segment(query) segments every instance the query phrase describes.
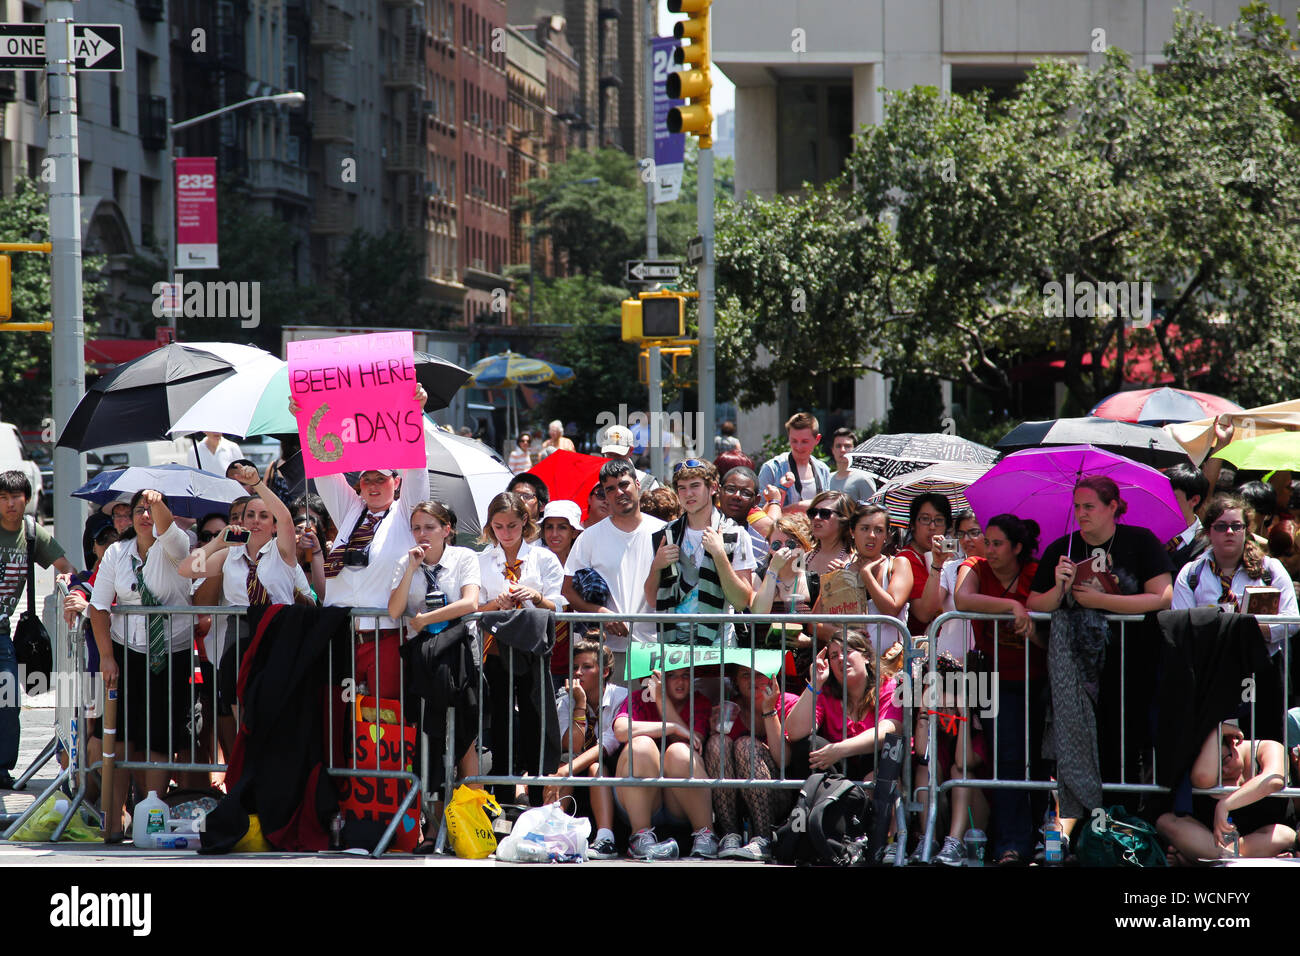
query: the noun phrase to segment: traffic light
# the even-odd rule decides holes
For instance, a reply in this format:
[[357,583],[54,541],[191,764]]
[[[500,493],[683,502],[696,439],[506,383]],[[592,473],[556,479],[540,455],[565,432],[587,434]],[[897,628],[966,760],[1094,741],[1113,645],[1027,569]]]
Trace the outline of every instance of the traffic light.
[[681,295],[646,295],[640,300],[629,299],[622,302],[622,337],[624,341],[669,340],[685,338],[684,299]]
[[711,148],[713,116],[710,103],[711,84],[709,19],[711,0],[668,0],[669,13],[687,14],[687,19],[674,24],[674,37],[688,42],[675,51],[674,58],[678,65],[689,65],[691,68],[669,74],[666,83],[666,94],[671,99],[690,99],[690,105],[670,108],[667,119],[668,130],[672,133],[686,133],[697,136],[699,148]]
[[0,320],[9,320],[12,316],[11,259],[7,256],[0,254]]

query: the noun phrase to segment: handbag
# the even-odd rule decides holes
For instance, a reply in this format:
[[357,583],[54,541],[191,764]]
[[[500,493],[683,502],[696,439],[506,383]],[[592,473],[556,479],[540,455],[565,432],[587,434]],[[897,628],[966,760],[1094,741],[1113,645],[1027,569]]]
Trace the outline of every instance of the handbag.
[[50,675],[53,665],[52,645],[47,631],[36,612],[35,597],[35,525],[31,518],[25,518],[27,545],[27,609],[21,613],[14,634],[13,641],[17,662],[23,672],[22,683],[24,687],[30,686],[33,677],[39,675],[45,687],[50,685]]
[[1082,832],[1079,838],[1076,852],[1081,865],[1093,867],[1163,867],[1168,865],[1165,852],[1162,848],[1155,829],[1148,823],[1126,811],[1122,806],[1113,806],[1102,814],[1095,810],[1091,821],[1079,821]]

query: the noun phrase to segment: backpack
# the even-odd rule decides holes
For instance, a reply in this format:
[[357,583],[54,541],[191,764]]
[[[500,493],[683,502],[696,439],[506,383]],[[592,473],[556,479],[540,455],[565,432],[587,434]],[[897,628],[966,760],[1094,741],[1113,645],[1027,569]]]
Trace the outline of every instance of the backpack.
[[787,821],[775,830],[772,850],[776,862],[787,865],[794,864],[846,866],[860,864],[869,824],[870,801],[864,788],[838,773],[817,772],[811,775],[802,787],[795,805]]

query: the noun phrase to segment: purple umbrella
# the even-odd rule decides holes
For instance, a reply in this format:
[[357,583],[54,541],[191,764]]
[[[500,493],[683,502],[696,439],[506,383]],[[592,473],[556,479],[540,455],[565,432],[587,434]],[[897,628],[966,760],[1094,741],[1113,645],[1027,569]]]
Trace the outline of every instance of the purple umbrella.
[[1128,508],[1120,523],[1148,528],[1163,542],[1182,532],[1187,524],[1176,501],[1168,478],[1156,469],[1090,445],[1033,448],[1009,455],[967,488],[965,494],[974,511],[984,519],[1005,512],[1036,521],[1041,529],[1041,541],[1046,545],[1074,529],[1072,491],[1081,476],[1103,475],[1115,481]]

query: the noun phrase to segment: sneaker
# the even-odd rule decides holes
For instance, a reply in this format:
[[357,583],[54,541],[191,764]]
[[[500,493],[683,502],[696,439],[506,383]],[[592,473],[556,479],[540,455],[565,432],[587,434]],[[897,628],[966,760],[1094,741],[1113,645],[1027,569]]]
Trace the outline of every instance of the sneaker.
[[657,842],[653,828],[648,828],[635,833],[629,844],[629,856],[634,859],[649,861],[677,859],[679,855],[679,849],[676,841],[671,839]]
[[891,841],[885,846],[878,848],[874,856],[874,863],[878,865],[894,865],[898,848],[896,842]]
[[0,771],[0,790],[13,790],[15,781],[11,774],[7,771]]
[[939,853],[933,857],[931,862],[956,867],[963,866],[967,855],[962,841],[950,836],[944,838],[943,844]]
[[[908,857],[906,862],[910,865],[921,865],[923,862],[923,855],[925,848],[925,841],[923,837],[912,853]],[[931,862],[934,862],[935,856],[932,843]]]
[[729,859],[736,858],[738,853],[742,850],[743,845],[741,835],[736,833],[728,833],[722,839],[719,845],[717,856],[720,859]]
[[769,838],[761,836],[756,836],[747,844],[736,851],[731,858],[741,860],[756,862],[769,862],[772,858]]
[[719,854],[719,843],[711,828],[706,827],[693,832],[693,844],[690,856],[694,858],[709,859],[717,859]]
[[606,838],[593,842],[588,849],[588,858],[592,860],[617,860],[619,856],[615,842],[610,839]]

